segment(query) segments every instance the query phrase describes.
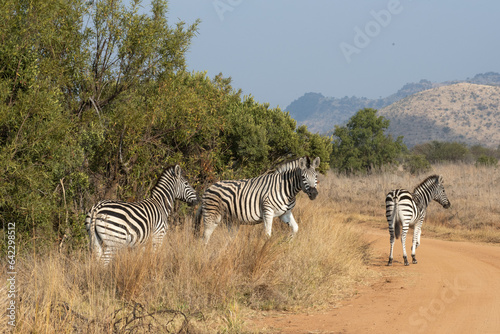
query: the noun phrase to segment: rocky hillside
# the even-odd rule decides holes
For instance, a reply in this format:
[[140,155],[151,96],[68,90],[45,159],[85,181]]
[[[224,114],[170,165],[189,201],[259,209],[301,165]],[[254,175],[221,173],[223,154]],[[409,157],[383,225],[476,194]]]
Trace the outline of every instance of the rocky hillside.
[[464,142],[468,144],[480,144],[484,146],[497,147],[500,143],[500,87],[467,83],[460,83],[431,89],[414,94],[379,110],[379,115],[386,117],[391,121],[389,131],[395,137],[402,135],[405,143],[409,146],[433,140]]
[[285,110],[289,112],[292,117],[297,121],[299,125],[307,125],[308,129],[313,132],[326,133],[332,130],[335,125],[344,123],[358,110],[364,108],[373,108],[378,109],[386,105],[377,102],[379,100],[372,100],[365,98],[350,97],[336,98],[326,97],[318,93],[307,93],[290,104]]
[[374,108],[379,110],[416,93],[427,90],[452,85],[458,83],[465,83],[500,86],[500,73],[488,72],[488,73],[478,74],[472,78],[458,81],[450,81],[438,83],[434,83],[427,80],[422,80],[416,83],[409,83],[405,85],[395,93],[384,98],[376,99],[369,99],[362,97],[347,97],[340,98],[330,97],[326,97],[319,93],[307,93],[302,96],[291,103],[286,109],[294,119],[296,119],[299,125],[304,124],[313,132],[326,133],[333,131],[335,125],[340,125],[344,123],[361,108]]

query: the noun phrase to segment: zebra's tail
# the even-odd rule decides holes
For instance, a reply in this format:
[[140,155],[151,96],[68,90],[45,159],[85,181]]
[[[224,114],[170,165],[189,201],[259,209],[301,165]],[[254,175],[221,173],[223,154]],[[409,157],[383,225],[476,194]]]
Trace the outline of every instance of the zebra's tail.
[[398,240],[401,234],[401,224],[402,224],[400,219],[399,216],[398,204],[397,199],[394,199],[394,207],[393,220],[395,232],[395,238]]
[[96,233],[96,214],[98,210],[94,207],[93,206],[91,210],[88,214],[85,220],[86,229],[89,236],[89,248],[91,253],[95,253],[99,258],[102,253],[102,247],[98,237]]
[[197,210],[194,221],[194,233],[196,237],[200,237],[201,228],[202,212],[202,204],[200,204],[198,209]]

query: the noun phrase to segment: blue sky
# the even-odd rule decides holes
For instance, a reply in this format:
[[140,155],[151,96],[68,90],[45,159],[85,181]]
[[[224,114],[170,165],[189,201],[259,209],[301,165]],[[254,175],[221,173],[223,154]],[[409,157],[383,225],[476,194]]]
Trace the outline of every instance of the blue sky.
[[270,103],[271,107],[279,106],[283,109],[306,92],[316,92],[333,97],[353,96],[373,98],[384,97],[394,93],[406,83],[425,79],[435,82],[467,78],[488,71],[500,72],[500,1],[488,0],[370,0],[308,0],[169,0],[169,23],[173,24],[180,20],[191,23],[200,18],[199,35],[194,38],[187,60],[191,71],[206,71],[210,77],[222,72],[225,77],[232,77],[234,88],[241,88],[245,95],[253,95],[257,101]]

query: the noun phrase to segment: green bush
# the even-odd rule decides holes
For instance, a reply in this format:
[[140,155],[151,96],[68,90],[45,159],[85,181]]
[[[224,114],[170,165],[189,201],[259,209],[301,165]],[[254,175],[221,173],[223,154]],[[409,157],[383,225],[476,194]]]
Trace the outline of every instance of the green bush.
[[419,174],[426,173],[431,170],[431,166],[429,162],[424,155],[418,154],[410,154],[406,159],[403,166],[404,169],[412,174]]
[[0,15],[0,165],[0,227],[15,221],[18,237],[26,241],[36,240],[36,247],[62,241],[74,247],[86,244],[83,220],[91,206],[101,199],[141,200],[146,197],[166,165],[180,163],[190,182],[200,191],[218,179],[254,176],[265,171],[290,156],[312,155],[321,157],[321,171],[326,171],[331,151],[330,138],[312,134],[305,127],[296,129],[296,122],[285,112],[245,97],[231,86],[231,80],[220,75],[210,79],[205,73],[191,73],[186,70],[185,54],[197,31],[198,21],[187,27],[182,21],[173,26],[168,23],[167,1],[152,0],[150,14],[139,14],[140,0],[129,3],[127,7],[114,0],[100,0],[88,5],[86,1],[58,2],[33,2],[26,0],[6,0]]
[[475,164],[477,166],[497,166],[498,164],[498,159],[497,159],[494,157],[489,156],[485,155],[482,155],[478,157]]
[[462,143],[454,142],[445,142],[434,141],[414,146],[411,151],[414,154],[420,155],[424,155],[427,160],[431,163],[448,162],[461,162],[465,161],[469,150],[466,144]]
[[358,111],[348,122],[346,126],[335,126],[332,155],[330,160],[332,167],[341,172],[351,172],[364,171],[369,172],[376,168],[380,169],[384,165],[390,164],[394,163],[399,155],[406,150],[406,146],[402,142],[403,136],[399,137],[394,141],[390,135],[383,134],[389,126],[390,121],[382,116],[376,117],[377,110],[369,108],[365,108]]

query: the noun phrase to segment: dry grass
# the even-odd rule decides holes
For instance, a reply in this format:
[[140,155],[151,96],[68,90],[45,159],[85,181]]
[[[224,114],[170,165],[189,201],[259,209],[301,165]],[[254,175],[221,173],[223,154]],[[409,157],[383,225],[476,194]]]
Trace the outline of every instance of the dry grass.
[[170,230],[161,251],[154,253],[148,249],[122,252],[110,267],[104,268],[94,263],[86,250],[65,255],[54,252],[44,255],[18,257],[17,282],[19,288],[16,333],[79,332],[83,333],[200,332],[219,332],[238,333],[244,330],[244,318],[251,311],[276,309],[281,310],[322,304],[334,301],[353,292],[354,283],[362,281],[367,273],[365,264],[369,256],[368,245],[360,241],[359,232],[342,222],[331,222],[331,209],[321,201],[310,202],[304,197],[301,201],[302,209],[296,215],[302,229],[298,236],[290,241],[288,226],[276,221],[272,238],[268,239],[263,236],[263,226],[242,226],[234,237],[224,228],[217,229],[208,246],[193,237],[189,220],[181,227]]
[[337,212],[349,215],[351,221],[367,222],[374,227],[386,230],[387,226],[385,215],[385,195],[388,191],[398,188],[405,188],[411,191],[427,176],[433,174],[439,174],[443,176],[447,195],[451,203],[451,208],[446,210],[433,201],[429,206],[423,228],[423,236],[431,236],[451,240],[465,240],[494,243],[500,243],[500,178],[500,168],[478,167],[468,164],[447,164],[433,166],[432,171],[424,175],[411,175],[405,172],[388,172],[369,176],[337,177],[331,177],[327,178],[329,196],[339,208]]
[[[42,255],[18,255],[16,284],[18,288],[16,333],[141,333],[152,332],[237,333],[245,331],[245,318],[252,312],[264,310],[286,310],[327,305],[355,292],[356,284],[366,280],[371,274],[366,265],[371,256],[369,244],[362,238],[363,230],[370,226],[386,230],[384,197],[389,190],[399,187],[413,189],[425,176],[412,176],[405,173],[384,173],[379,175],[349,177],[330,175],[320,180],[320,196],[314,201],[309,201],[306,196],[301,196],[294,213],[300,227],[297,236],[290,242],[288,227],[276,220],[273,227],[273,237],[267,240],[263,235],[263,226],[242,226],[234,236],[223,228],[217,228],[207,247],[192,236],[190,217],[182,226],[170,230],[161,251],[153,253],[148,249],[121,253],[111,266],[103,268],[90,259],[86,250],[64,255],[55,251]],[[423,227],[423,237],[432,235],[455,240],[465,239],[500,243],[500,173],[498,169],[481,168],[465,165],[456,166],[436,166],[433,172],[443,175],[447,192],[453,208],[446,210],[434,203],[429,207],[427,219]]]

